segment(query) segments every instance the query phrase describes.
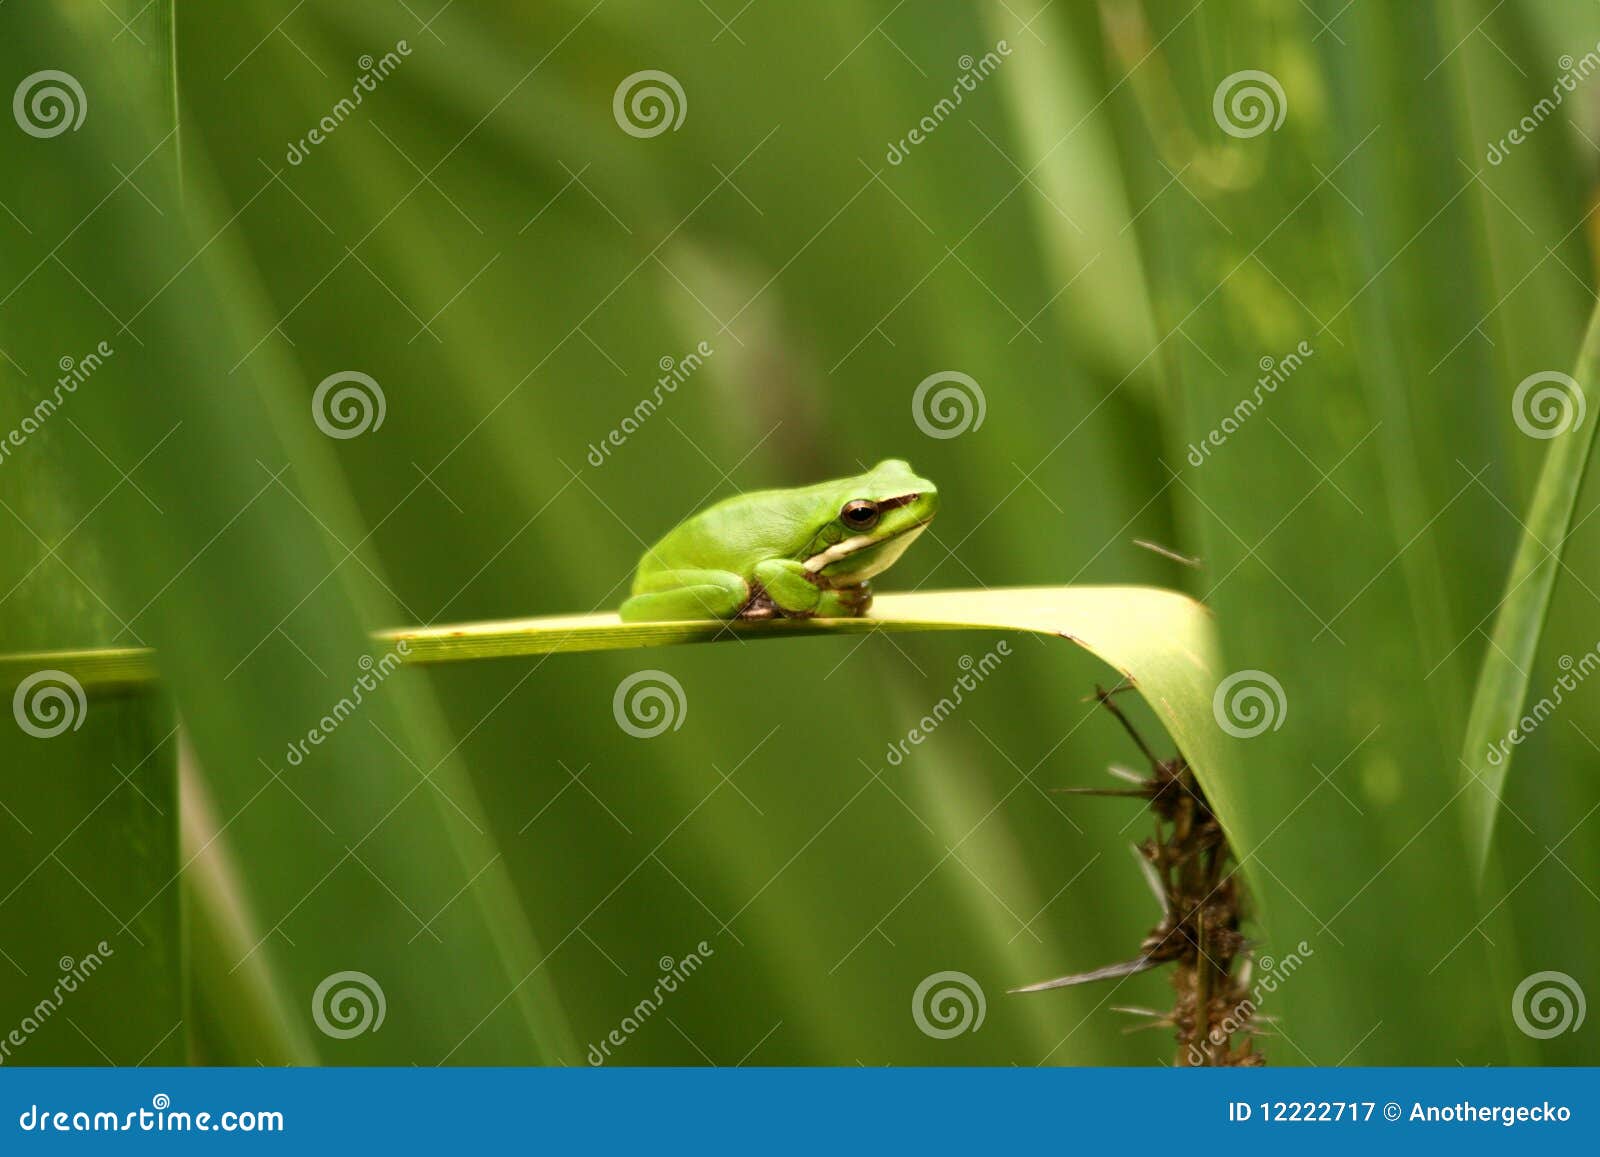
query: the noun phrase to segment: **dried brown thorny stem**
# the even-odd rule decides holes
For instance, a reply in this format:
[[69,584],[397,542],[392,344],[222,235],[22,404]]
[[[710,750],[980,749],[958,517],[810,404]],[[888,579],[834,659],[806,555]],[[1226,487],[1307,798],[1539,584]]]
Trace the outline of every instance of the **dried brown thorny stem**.
[[1162,907],[1163,917],[1140,944],[1138,955],[1127,961],[1014,989],[1018,993],[1043,991],[1110,979],[1119,979],[1172,963],[1175,1004],[1170,1012],[1133,1008],[1118,1009],[1146,1019],[1138,1028],[1171,1027],[1177,1042],[1177,1065],[1254,1066],[1265,1062],[1255,1046],[1257,1016],[1249,987],[1251,947],[1240,931],[1247,897],[1226,837],[1184,755],[1159,759],[1113,699],[1128,683],[1108,691],[1096,685],[1094,698],[1120,722],[1151,765],[1147,776],[1113,767],[1110,771],[1129,785],[1121,788],[1057,788],[1061,793],[1146,799],[1155,817],[1155,834],[1135,847],[1141,864]]

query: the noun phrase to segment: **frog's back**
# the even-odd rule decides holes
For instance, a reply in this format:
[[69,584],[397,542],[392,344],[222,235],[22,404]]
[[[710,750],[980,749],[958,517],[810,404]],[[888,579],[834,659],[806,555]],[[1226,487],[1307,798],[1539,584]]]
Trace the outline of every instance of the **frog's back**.
[[667,570],[700,569],[725,570],[750,578],[757,563],[765,559],[800,557],[816,532],[811,517],[816,505],[805,490],[773,490],[736,495],[710,506],[676,526],[642,555],[636,579]]

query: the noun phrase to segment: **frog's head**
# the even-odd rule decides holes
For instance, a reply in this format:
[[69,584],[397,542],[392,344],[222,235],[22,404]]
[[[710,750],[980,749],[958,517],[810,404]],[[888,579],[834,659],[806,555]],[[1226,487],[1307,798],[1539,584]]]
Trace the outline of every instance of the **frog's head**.
[[867,473],[829,483],[817,494],[819,515],[825,520],[812,543],[813,553],[803,561],[807,571],[837,586],[860,583],[888,569],[923,531],[938,510],[939,497],[935,484],[915,474],[907,461],[892,459],[881,461]]

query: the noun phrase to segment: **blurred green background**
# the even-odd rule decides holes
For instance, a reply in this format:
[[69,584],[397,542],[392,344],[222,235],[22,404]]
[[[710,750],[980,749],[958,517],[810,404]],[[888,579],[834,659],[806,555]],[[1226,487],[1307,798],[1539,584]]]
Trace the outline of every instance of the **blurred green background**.
[[[1113,674],[1076,650],[1023,638],[950,723],[897,766],[885,754],[996,640],[968,634],[796,640],[490,662],[395,674],[302,761],[287,752],[364,675],[374,627],[606,610],[620,602],[640,549],[705,501],[752,487],[798,485],[900,455],[941,485],[940,521],[880,585],[885,589],[1142,582],[1183,588],[1213,608],[1228,668],[1268,671],[1285,691],[1282,725],[1240,746],[1243,795],[1260,954],[1305,962],[1265,1003],[1272,1064],[1596,1063],[1600,1026],[1533,1040],[1512,1022],[1513,989],[1531,972],[1558,971],[1600,994],[1600,691],[1585,684],[1518,751],[1500,807],[1494,868],[1480,891],[1463,827],[1461,738],[1488,631],[1545,450],[1513,421],[1513,390],[1531,373],[1571,369],[1594,295],[1600,77],[1585,77],[1496,163],[1489,153],[1600,39],[1600,10],[1582,0],[1355,4],[1327,1],[702,2],[112,1],[0,7],[0,90],[59,69],[82,88],[82,126],[46,137],[0,122],[0,427],[15,431],[103,341],[112,352],[0,460],[0,651],[148,644],[159,652],[163,686],[92,695],[79,727],[48,740],[0,727],[0,1035],[34,1014],[65,968],[106,942],[105,964],[3,1058],[8,1063],[580,1063],[703,940],[703,965],[611,1055],[621,1064],[1155,1064],[1172,1060],[1168,1033],[1131,1033],[1113,1005],[1171,1006],[1163,975],[1020,998],[1006,987],[1129,958],[1159,914],[1128,849],[1150,826],[1134,803],[1048,796],[1139,756],[1085,695]],[[1535,699],[1600,638],[1594,487],[1584,491],[1531,685]],[[684,690],[682,726],[646,741],[617,727],[613,691],[641,668],[665,670]],[[965,972],[987,997],[982,1028],[940,1040],[917,1028],[911,994],[935,972]],[[319,1029],[313,993],[339,971],[364,972],[384,993],[382,1027],[346,1038]],[[912,412],[917,384],[948,370],[979,383],[985,419],[954,438],[928,436]],[[380,384],[383,424],[333,439],[312,419],[317,383],[352,370]],[[667,72],[682,90],[677,128],[626,132],[613,97],[640,70]],[[1228,133],[1213,98],[1241,70],[1270,73],[1282,124]],[[713,351],[618,447],[590,454],[699,342]],[[1219,447],[1191,453],[1299,345],[1313,351]],[[1195,570],[1137,546],[1140,538],[1202,560]]]

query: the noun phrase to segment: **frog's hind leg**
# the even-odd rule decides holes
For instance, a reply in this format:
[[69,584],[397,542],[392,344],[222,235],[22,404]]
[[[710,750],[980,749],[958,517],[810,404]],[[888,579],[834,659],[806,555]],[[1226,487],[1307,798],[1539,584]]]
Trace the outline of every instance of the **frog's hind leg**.
[[727,571],[686,569],[658,572],[649,576],[639,584],[638,592],[624,602],[618,614],[627,622],[731,619],[737,615],[750,598],[750,588],[739,575]]

